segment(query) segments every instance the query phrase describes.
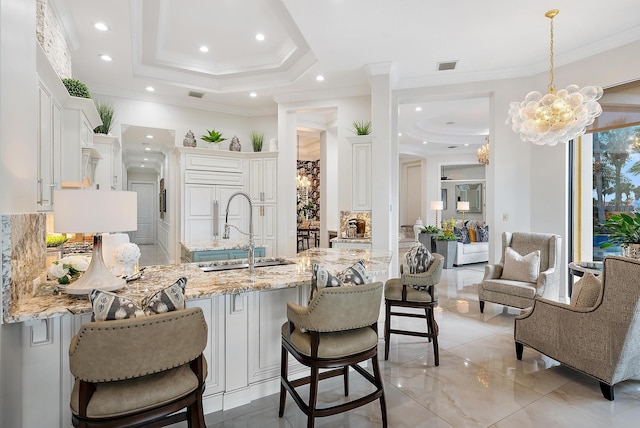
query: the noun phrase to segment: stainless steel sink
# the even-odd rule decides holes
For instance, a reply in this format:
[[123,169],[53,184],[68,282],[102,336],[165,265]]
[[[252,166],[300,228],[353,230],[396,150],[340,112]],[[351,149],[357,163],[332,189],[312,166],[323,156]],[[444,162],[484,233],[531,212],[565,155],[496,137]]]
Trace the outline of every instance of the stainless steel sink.
[[[199,268],[204,272],[211,272],[232,270],[239,269],[249,269],[249,264],[245,261],[235,263],[234,262],[218,264],[214,262],[205,264],[199,264]],[[289,265],[290,264],[294,264],[294,262],[282,259],[274,259],[272,260],[260,260],[255,262],[255,268]]]

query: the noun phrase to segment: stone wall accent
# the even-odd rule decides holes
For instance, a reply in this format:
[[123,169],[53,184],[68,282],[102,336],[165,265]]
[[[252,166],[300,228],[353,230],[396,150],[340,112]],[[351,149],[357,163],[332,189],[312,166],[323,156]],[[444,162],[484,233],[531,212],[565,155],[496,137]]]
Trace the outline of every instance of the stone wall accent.
[[36,17],[37,21],[36,28],[36,36],[39,43],[43,49],[57,75],[62,79],[72,77],[71,52],[66,40],[64,32],[48,0],[37,0],[36,9]]

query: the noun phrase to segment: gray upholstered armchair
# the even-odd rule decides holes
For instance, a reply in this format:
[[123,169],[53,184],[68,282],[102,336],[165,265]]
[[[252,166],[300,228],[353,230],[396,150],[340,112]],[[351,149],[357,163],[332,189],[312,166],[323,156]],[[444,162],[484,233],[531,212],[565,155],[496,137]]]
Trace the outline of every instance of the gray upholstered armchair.
[[614,399],[613,386],[617,383],[640,375],[640,294],[640,261],[619,257],[607,257],[604,262],[604,268],[601,276],[602,290],[591,307],[573,306],[552,301],[536,296],[533,308],[515,319],[514,335],[516,343],[516,354],[518,359],[522,359],[523,346],[533,348],[565,365],[599,380],[602,393],[609,401]]
[[[483,313],[485,300],[491,302],[522,309],[532,306],[534,297],[539,296],[558,301],[559,295],[559,287],[560,277],[559,268],[561,257],[561,236],[553,234],[539,233],[504,232],[502,236],[502,256],[499,263],[486,266],[483,280],[478,286],[480,309]],[[522,281],[507,277],[503,271],[505,264],[505,255],[508,247],[523,256],[539,250],[540,254],[539,265],[539,274],[536,279]]]

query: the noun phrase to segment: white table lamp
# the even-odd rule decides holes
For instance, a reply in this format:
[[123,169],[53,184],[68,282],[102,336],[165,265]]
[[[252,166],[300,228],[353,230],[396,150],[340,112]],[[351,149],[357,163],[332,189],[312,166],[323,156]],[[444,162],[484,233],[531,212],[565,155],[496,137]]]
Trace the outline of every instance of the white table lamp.
[[442,210],[443,210],[443,201],[439,200],[435,200],[430,202],[430,208],[435,211],[435,227],[439,227],[438,218],[438,212]]
[[92,255],[91,262],[87,270],[74,282],[65,287],[64,291],[70,294],[87,294],[93,289],[112,291],[123,288],[126,282],[123,278],[119,278],[112,274],[104,261],[102,253],[102,232],[121,232],[137,230],[137,192],[81,189],[54,191],[54,231],[60,233],[94,233]]
[[462,222],[464,226],[464,213],[469,210],[469,202],[467,201],[458,201],[457,204],[457,210],[461,212],[462,214]]

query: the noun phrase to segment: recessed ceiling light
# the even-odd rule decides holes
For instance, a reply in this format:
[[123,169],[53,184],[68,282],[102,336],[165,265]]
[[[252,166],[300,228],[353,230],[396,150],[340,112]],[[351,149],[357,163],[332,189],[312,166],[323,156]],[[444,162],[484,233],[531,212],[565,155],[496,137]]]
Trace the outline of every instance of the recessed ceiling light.
[[400,132],[399,131],[398,136],[402,136],[402,133]]
[[255,35],[255,39],[259,41],[263,41],[265,40],[265,36],[261,33],[259,33]]
[[467,143],[464,144],[465,148],[466,147],[470,145]]
[[148,158],[143,158],[143,161],[148,161]]
[[415,109],[416,112],[418,112],[422,111],[422,108],[419,106],[418,105]]
[[146,166],[143,164],[141,164],[140,167],[143,168]]
[[426,140],[421,143],[425,145],[428,143]]
[[317,75],[316,78],[317,81],[324,81],[325,79],[323,75]]
[[109,30],[109,27],[105,24],[101,22],[97,22],[95,23],[94,24],[94,28],[100,31],[105,31]]
[[249,96],[254,98],[257,97],[257,93],[255,92],[251,92],[249,95]]
[[146,136],[147,139],[152,139],[154,138],[153,135],[149,134],[147,135]]
[[149,151],[152,149],[149,147],[145,147],[144,151],[145,149],[145,151]]
[[208,47],[203,45],[204,46],[200,46],[199,50],[204,53],[208,52],[209,50],[209,48]]
[[108,62],[112,61],[112,59],[109,55],[105,54],[100,54],[99,57],[104,61]]
[[149,92],[154,92],[155,90],[155,88],[151,86],[147,86],[145,89]]

